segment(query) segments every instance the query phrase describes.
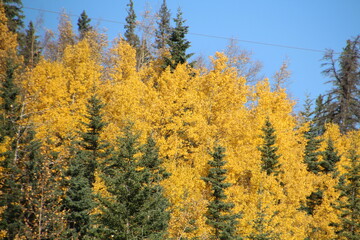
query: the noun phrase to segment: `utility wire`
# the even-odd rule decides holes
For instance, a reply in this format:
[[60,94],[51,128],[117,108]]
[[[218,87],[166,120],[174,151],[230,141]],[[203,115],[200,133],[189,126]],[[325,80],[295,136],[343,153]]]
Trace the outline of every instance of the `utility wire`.
[[[230,40],[228,41],[234,40],[240,42],[248,43],[252,44],[268,46],[275,47],[283,48],[292,49],[311,52],[324,53],[328,53],[328,51],[327,50],[323,50],[307,48],[293,46],[263,42],[247,40],[242,39],[225,37],[221,36],[212,35],[197,33],[190,32],[187,34],[191,35],[209,38],[219,39]],[[23,6],[23,8],[27,9],[32,10],[57,14],[62,14],[62,12],[48,10],[37,8],[27,7]],[[126,23],[119,21],[112,20],[99,18],[90,18],[99,21],[107,22],[125,25]],[[77,17],[77,15],[73,14],[67,14],[68,16]],[[335,53],[335,52],[332,54],[341,54],[339,53]]]

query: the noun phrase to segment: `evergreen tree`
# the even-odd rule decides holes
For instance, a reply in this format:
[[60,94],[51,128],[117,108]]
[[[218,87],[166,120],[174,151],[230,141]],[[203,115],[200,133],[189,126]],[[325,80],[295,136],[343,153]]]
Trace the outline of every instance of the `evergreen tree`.
[[231,211],[234,207],[234,204],[230,202],[225,202],[227,198],[224,190],[232,185],[225,182],[227,170],[222,167],[227,163],[222,159],[226,156],[224,155],[225,149],[220,146],[216,146],[211,154],[212,158],[208,163],[210,167],[209,172],[207,176],[202,178],[206,183],[210,184],[212,191],[212,200],[208,206],[208,210],[206,214],[206,223],[213,228],[211,239],[219,239],[223,240],[238,239],[242,239],[236,233],[236,226],[238,222],[237,219],[241,217],[237,214],[232,214]]
[[319,150],[322,140],[317,138],[317,137],[314,124],[310,121],[309,130],[304,133],[304,138],[305,136],[306,142],[304,156],[304,162],[307,166],[307,170],[316,174],[320,171],[319,165],[319,161],[318,157],[320,156],[321,152],[317,150]]
[[306,197],[306,201],[304,206],[303,204],[299,209],[304,211],[309,215],[313,215],[316,207],[321,205],[323,200],[323,195],[324,191],[321,189],[317,188],[316,191],[312,192],[309,196]]
[[324,99],[325,98],[321,95],[320,94],[316,100],[316,105],[315,107],[313,120],[314,126],[314,131],[318,137],[319,136],[322,135],[325,131],[325,122],[326,124],[329,120],[327,119],[326,112],[326,105]]
[[350,165],[344,167],[346,171],[340,178],[338,184],[336,188],[340,193],[339,199],[335,202],[334,208],[339,211],[338,217],[341,222],[333,224],[337,229],[336,233],[339,239],[352,239],[350,240],[360,239],[360,165],[359,156],[353,148],[349,153],[348,159],[350,160]]
[[[326,108],[327,118],[331,121],[339,125],[342,133],[356,129],[360,121],[359,87],[360,79],[359,69],[360,47],[360,36],[358,36],[352,40],[348,40],[346,45],[338,60],[334,60],[332,51],[328,52],[324,57],[324,61],[327,61],[322,66],[330,66],[322,72],[331,78],[329,82],[333,84],[333,89],[327,94],[329,100],[326,104]],[[337,61],[339,64],[339,69],[337,69]]]
[[336,172],[336,163],[340,161],[340,157],[334,146],[333,140],[330,137],[327,142],[327,146],[325,150],[322,154],[323,155],[323,159],[320,163],[321,168],[321,172],[325,173],[326,174],[333,173],[334,177],[337,173]]
[[118,149],[109,159],[104,162],[103,172],[102,176],[110,196],[100,198],[102,205],[100,220],[102,227],[102,238],[123,240],[128,239],[163,239],[166,233],[166,230],[169,219],[169,214],[166,210],[169,205],[163,194],[163,190],[159,183],[169,175],[160,167],[161,161],[158,156],[158,151],[153,140],[149,138],[145,146],[141,146],[138,140],[140,135],[134,132],[131,125],[127,125],[123,132],[123,136],[118,138]]
[[261,201],[259,201],[257,205],[257,209],[256,216],[257,216],[253,221],[253,226],[254,232],[253,232],[246,238],[253,240],[270,240],[279,239],[278,235],[273,232],[274,231],[268,230],[267,231],[267,226],[270,222],[272,220],[267,219],[267,215],[265,212],[266,208],[263,205]]
[[[165,61],[164,66],[165,68],[169,66],[170,66],[171,70],[174,70],[178,64],[183,64],[187,62],[189,58],[193,55],[193,53],[189,54],[185,53],[190,46],[190,42],[185,39],[185,36],[188,32],[188,26],[184,26],[185,21],[182,17],[182,13],[180,7],[177,12],[177,16],[174,20],[175,24],[175,28],[172,29],[170,37],[167,44],[168,44],[170,52],[170,57],[165,57],[164,61]],[[194,64],[190,63],[190,66]]]
[[276,141],[275,129],[273,127],[271,123],[267,117],[265,124],[265,125],[262,129],[264,135],[260,136],[263,138],[264,142],[261,146],[258,147],[258,149],[261,153],[261,159],[262,163],[261,167],[262,171],[264,171],[269,175],[274,174],[272,175],[277,176],[281,171],[280,169],[281,165],[278,160],[280,156],[276,154],[278,147],[274,146]]
[[91,20],[87,15],[84,9],[83,12],[81,14],[77,24],[78,25],[78,29],[80,36],[80,40],[81,40],[85,37],[87,32],[91,30],[92,30],[92,28],[90,24]]
[[15,33],[20,33],[21,28],[25,27],[24,26],[24,22],[23,21],[24,17],[22,9],[23,5],[22,4],[22,0],[2,0],[0,3],[4,4],[5,12],[6,16],[8,20],[8,24],[9,30]]
[[15,239],[23,226],[23,209],[20,202],[22,198],[23,194],[21,190],[22,187],[20,182],[21,176],[21,171],[18,154],[19,126],[20,106],[18,102],[19,90],[14,81],[14,73],[17,67],[14,63],[12,59],[7,59],[5,78],[0,89],[0,100],[1,105],[0,114],[0,141],[2,142],[6,139],[10,139],[10,145],[6,152],[0,153],[4,159],[1,163],[2,173],[0,181],[0,206],[3,210],[1,214],[0,230],[5,230],[7,234],[5,239]]
[[139,38],[135,32],[136,26],[136,13],[135,15],[133,0],[130,0],[129,4],[126,5],[130,8],[126,11],[128,12],[128,16],[126,18],[125,31],[126,29],[124,36],[125,36],[125,40],[133,47],[136,49],[138,49],[140,44],[140,42]]
[[70,152],[74,157],[70,159],[69,168],[66,173],[66,177],[69,179],[66,184],[67,190],[63,202],[63,207],[66,213],[65,217],[67,224],[67,226],[64,237],[68,239],[89,239],[91,232],[92,223],[90,218],[91,212],[95,206],[93,193],[86,173],[87,165],[86,167],[87,155],[82,150],[73,149]]
[[170,21],[170,12],[168,8],[167,7],[166,0],[163,0],[163,2],[159,11],[157,15],[158,19],[157,24],[158,24],[158,28],[155,32],[156,37],[155,42],[155,47],[158,49],[164,49],[167,45],[169,37],[171,32]]
[[64,208],[66,211],[66,218],[68,225],[67,237],[78,239],[85,239],[92,235],[92,225],[91,212],[95,206],[94,196],[92,192],[92,188],[95,181],[95,173],[99,159],[106,157],[108,144],[100,140],[100,135],[103,129],[106,124],[102,120],[101,108],[104,106],[95,94],[88,100],[87,109],[87,113],[86,117],[88,121],[83,123],[85,130],[79,133],[81,140],[73,145],[71,156],[75,156],[70,161],[69,168],[66,175],[68,179],[66,196],[63,203]]
[[20,44],[20,53],[24,58],[24,62],[25,66],[33,67],[37,64],[40,59],[41,51],[40,42],[38,41],[38,37],[35,33],[35,29],[33,24],[31,20],[28,26],[28,29],[26,29],[26,33]]
[[88,101],[87,106],[87,113],[86,117],[87,121],[82,123],[86,130],[79,133],[81,140],[79,144],[82,149],[83,153],[87,155],[85,165],[86,163],[85,175],[88,179],[91,187],[95,181],[95,176],[94,176],[99,160],[105,158],[108,153],[108,148],[109,144],[103,140],[100,139],[100,135],[107,124],[103,120],[103,115],[101,111],[104,106],[101,102],[97,95],[93,95]]

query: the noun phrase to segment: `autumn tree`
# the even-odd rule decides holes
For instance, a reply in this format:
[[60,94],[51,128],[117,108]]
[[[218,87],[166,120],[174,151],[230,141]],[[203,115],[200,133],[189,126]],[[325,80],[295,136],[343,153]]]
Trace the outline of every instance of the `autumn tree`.
[[35,66],[38,62],[40,60],[41,52],[41,48],[40,43],[38,40],[39,37],[36,34],[35,27],[31,20],[28,26],[28,29],[26,29],[26,33],[22,41],[22,44],[20,44],[20,53],[24,58],[24,63],[25,65],[30,67],[31,68]]
[[340,193],[339,199],[335,203],[334,208],[339,211],[338,215],[339,223],[332,224],[336,227],[336,233],[339,239],[351,239],[355,240],[360,238],[360,173],[360,167],[359,156],[354,149],[350,149],[348,155],[349,165],[344,166],[346,172],[342,174],[336,187],[336,188]]
[[167,210],[168,205],[167,201],[164,197],[162,188],[159,184],[168,175],[160,165],[161,164],[155,144],[150,137],[144,147],[139,142],[139,133],[134,132],[130,124],[125,127],[123,132],[123,136],[119,137],[117,151],[113,153],[111,157],[105,161],[102,170],[102,176],[109,196],[100,197],[101,207],[101,212],[100,219],[102,234],[102,238],[110,238],[112,235],[114,239],[161,239],[165,236],[169,217]]
[[237,239],[242,239],[237,233],[236,226],[238,222],[237,219],[240,218],[240,215],[231,213],[231,211],[234,207],[234,203],[226,201],[228,198],[224,190],[232,185],[229,183],[225,182],[226,178],[227,170],[223,168],[226,163],[224,160],[225,154],[224,155],[225,149],[220,146],[216,146],[211,154],[212,158],[208,163],[210,167],[209,172],[207,176],[202,178],[205,182],[209,184],[211,188],[211,194],[212,198],[208,206],[208,210],[206,214],[206,224],[212,227],[211,238],[214,239],[220,239],[224,240]]
[[169,66],[170,66],[171,70],[174,70],[178,64],[183,64],[187,62],[189,58],[193,55],[193,53],[189,54],[186,53],[187,49],[190,47],[190,43],[185,37],[188,32],[188,26],[185,26],[185,21],[182,16],[182,12],[180,8],[179,8],[177,12],[177,15],[175,19],[174,17],[175,26],[172,30],[169,38],[167,43],[169,47],[170,55],[170,57],[165,57],[164,61],[165,61],[164,66],[165,68]]
[[166,0],[163,0],[163,1],[158,13],[157,12],[158,22],[157,20],[158,27],[155,32],[156,37],[155,42],[155,47],[158,49],[164,49],[167,45],[169,37],[171,32],[170,21],[170,11],[167,6]]
[[51,60],[59,60],[63,57],[65,49],[70,45],[74,45],[76,42],[76,36],[74,32],[73,31],[73,26],[71,21],[68,15],[64,12],[60,15],[60,17],[58,27],[58,38],[54,40],[54,33],[50,31],[47,34],[46,39],[47,37],[46,43],[44,48],[45,52],[44,54],[46,58],[50,59]]
[[91,20],[87,15],[84,9],[83,11],[80,16],[80,17],[77,22],[80,40],[81,40],[85,37],[87,32],[91,30],[92,30],[92,28],[90,24]]
[[275,146],[276,140],[275,130],[272,125],[269,119],[270,118],[267,118],[264,125],[262,129],[263,133],[264,134],[260,137],[264,140],[262,145],[258,147],[258,149],[261,153],[261,163],[262,161],[261,167],[262,171],[264,171],[269,175],[274,174],[272,175],[277,176],[281,171],[280,169],[281,165],[278,160],[280,156],[280,155],[277,154],[278,147]]
[[325,62],[322,66],[328,67],[322,72],[327,76],[329,76],[331,80],[328,82],[332,83],[333,87],[327,94],[328,98],[326,105],[327,118],[331,121],[339,125],[341,132],[348,132],[346,131],[357,129],[357,125],[360,120],[359,89],[358,89],[360,81],[359,72],[359,64],[360,52],[359,48],[360,44],[360,36],[356,36],[353,40],[348,40],[346,46],[343,50],[338,60],[334,59],[334,55],[333,51],[329,51],[324,57]]

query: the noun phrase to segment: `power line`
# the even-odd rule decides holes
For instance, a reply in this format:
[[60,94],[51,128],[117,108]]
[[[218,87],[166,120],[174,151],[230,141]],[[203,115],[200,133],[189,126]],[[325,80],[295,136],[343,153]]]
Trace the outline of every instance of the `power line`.
[[[260,45],[283,48],[292,49],[311,52],[323,53],[327,53],[327,51],[323,50],[308,48],[293,46],[263,42],[233,38],[225,37],[221,36],[211,35],[199,33],[190,32],[187,34],[191,35],[210,38],[229,40],[227,41],[235,40],[239,42],[241,42],[259,45]],[[23,8],[31,10],[35,10],[38,11],[51,13],[56,14],[62,14],[62,12],[54,11],[43,9],[38,8],[26,7],[24,6]],[[126,23],[119,21],[112,20],[100,18],[90,18],[99,21],[107,22],[125,25]],[[77,17],[77,15],[73,14],[66,14],[69,16],[73,17]],[[339,53],[332,53],[335,54],[341,54]]]

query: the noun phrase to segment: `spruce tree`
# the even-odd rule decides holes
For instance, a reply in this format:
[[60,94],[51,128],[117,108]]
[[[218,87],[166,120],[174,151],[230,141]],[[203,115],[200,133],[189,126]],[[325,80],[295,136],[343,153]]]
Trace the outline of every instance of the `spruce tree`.
[[86,160],[86,166],[85,173],[89,181],[90,186],[92,187],[95,181],[95,171],[97,167],[99,160],[107,157],[109,144],[105,141],[100,139],[100,136],[104,128],[107,124],[103,120],[103,115],[101,111],[104,106],[101,101],[97,95],[93,95],[88,101],[87,106],[87,113],[86,117],[87,121],[82,123],[86,130],[79,132],[79,136],[81,137],[81,141],[79,143],[80,147],[82,148],[83,154],[87,155]]
[[157,15],[158,17],[158,22],[157,20],[158,28],[155,32],[156,39],[155,40],[155,47],[158,49],[164,49],[167,45],[169,37],[171,32],[170,21],[170,12],[168,8],[167,7],[166,0],[163,0],[163,2],[159,11]]
[[316,98],[316,103],[315,107],[313,120],[314,126],[314,130],[317,136],[318,136],[322,135],[325,131],[325,124],[330,121],[329,120],[327,117],[326,108],[326,102],[323,95],[319,95],[317,99]]
[[128,16],[126,18],[125,30],[126,30],[124,35],[125,39],[133,48],[138,49],[139,49],[140,42],[139,38],[135,32],[136,28],[136,13],[135,15],[133,0],[130,0],[129,4],[126,5],[130,8],[126,11],[128,12]]
[[15,72],[18,66],[14,64],[13,59],[7,59],[6,64],[6,69],[5,78],[0,88],[0,101],[1,105],[0,114],[0,141],[10,140],[10,145],[6,152],[0,153],[4,159],[1,163],[2,172],[0,182],[0,206],[3,210],[1,214],[0,230],[6,230],[6,240],[15,239],[23,227],[23,209],[20,201],[23,199],[23,194],[21,190],[22,186],[20,181],[22,173],[19,160],[19,155],[18,142],[20,134],[19,118],[20,114],[20,104],[18,103],[19,89],[14,82]]
[[276,139],[275,130],[272,125],[269,119],[270,118],[266,118],[265,125],[262,129],[263,133],[264,134],[260,137],[263,138],[263,143],[262,145],[258,147],[258,149],[261,153],[261,170],[266,172],[268,176],[269,175],[273,174],[271,175],[277,176],[281,171],[280,169],[281,165],[278,160],[281,156],[277,154],[278,147],[275,146]]
[[[187,49],[190,47],[190,43],[185,37],[188,32],[188,26],[184,25],[185,21],[182,17],[182,12],[180,8],[179,7],[176,18],[174,20],[175,24],[175,28],[172,29],[170,37],[167,44],[168,44],[170,53],[170,57],[165,57],[164,62],[164,68],[170,66],[171,70],[174,70],[178,64],[183,64],[187,62],[189,58],[193,55],[193,53],[189,54],[186,53]],[[190,63],[190,66],[194,64]]]
[[92,30],[92,28],[90,24],[91,20],[87,15],[84,9],[80,16],[77,23],[78,27],[79,35],[80,40],[81,40],[85,37],[87,32],[91,30]]
[[24,58],[24,62],[25,66],[33,67],[37,64],[40,59],[41,53],[41,48],[40,43],[38,40],[38,36],[36,35],[34,26],[31,20],[28,26],[28,29],[26,29],[26,33],[21,42],[20,47],[20,53]]
[[65,218],[67,225],[63,236],[67,239],[88,239],[91,234],[92,223],[90,218],[91,212],[95,206],[94,198],[88,178],[86,168],[87,154],[76,148],[69,152],[74,156],[70,160],[69,167],[66,173],[66,177],[69,179],[66,184],[67,190],[63,202],[63,207],[65,211]]
[[105,161],[102,170],[102,176],[108,192],[110,196],[100,198],[101,204],[101,214],[100,219],[102,234],[102,239],[116,239],[120,240],[143,239],[164,239],[169,219],[169,214],[166,209],[169,205],[163,194],[163,190],[159,183],[168,175],[160,165],[161,161],[158,156],[158,151],[153,140],[150,137],[144,147],[139,144],[139,133],[135,132],[130,124],[123,129],[123,136],[118,138],[118,150],[112,154],[110,158]]
[[349,154],[348,158],[350,162],[350,164],[344,167],[346,171],[340,178],[338,184],[336,188],[340,193],[340,195],[334,206],[335,209],[339,211],[338,218],[340,223],[332,223],[336,228],[336,233],[339,239],[352,239],[350,240],[360,239],[360,165],[359,156],[354,149],[351,149],[348,154]]
[[323,159],[320,163],[321,168],[321,172],[327,174],[331,173],[335,176],[337,174],[336,169],[336,163],[340,161],[340,157],[336,149],[335,148],[333,140],[330,137],[327,141],[327,145],[325,151],[321,154],[323,155]]
[[91,213],[95,205],[94,195],[92,191],[93,185],[95,181],[95,173],[99,160],[106,156],[108,144],[100,140],[100,135],[103,129],[106,124],[103,122],[101,110],[103,106],[99,98],[94,94],[88,101],[87,108],[87,113],[86,117],[87,121],[82,123],[85,128],[84,131],[80,131],[79,134],[81,140],[73,144],[70,155],[73,156],[70,160],[69,168],[66,174],[67,180],[67,189],[65,198],[63,204],[63,206],[66,211],[66,220],[68,224],[66,234],[67,238],[86,239],[94,234],[93,229]]
[[0,3],[4,4],[5,12],[6,16],[8,20],[8,24],[9,30],[15,33],[20,33],[21,28],[25,27],[24,26],[24,22],[23,21],[24,17],[22,9],[23,5],[22,4],[22,0],[2,0]]
[[313,123],[311,121],[309,125],[309,130],[304,133],[304,136],[306,140],[306,142],[304,154],[304,162],[307,166],[307,170],[316,174],[320,172],[319,163],[319,159],[318,159],[321,154],[319,150],[322,140],[317,138],[317,135],[315,131],[315,127]]
[[206,214],[206,224],[212,228],[211,239],[231,240],[232,239],[241,239],[241,237],[237,235],[236,230],[237,220],[241,216],[237,214],[232,214],[231,211],[234,207],[233,203],[226,201],[227,197],[224,190],[232,185],[229,183],[225,182],[226,178],[227,170],[223,168],[226,163],[224,160],[225,154],[224,155],[225,149],[220,146],[216,146],[211,154],[212,158],[208,163],[210,167],[207,177],[203,177],[202,179],[211,186],[212,194],[211,192],[212,198],[208,206],[208,210]]

